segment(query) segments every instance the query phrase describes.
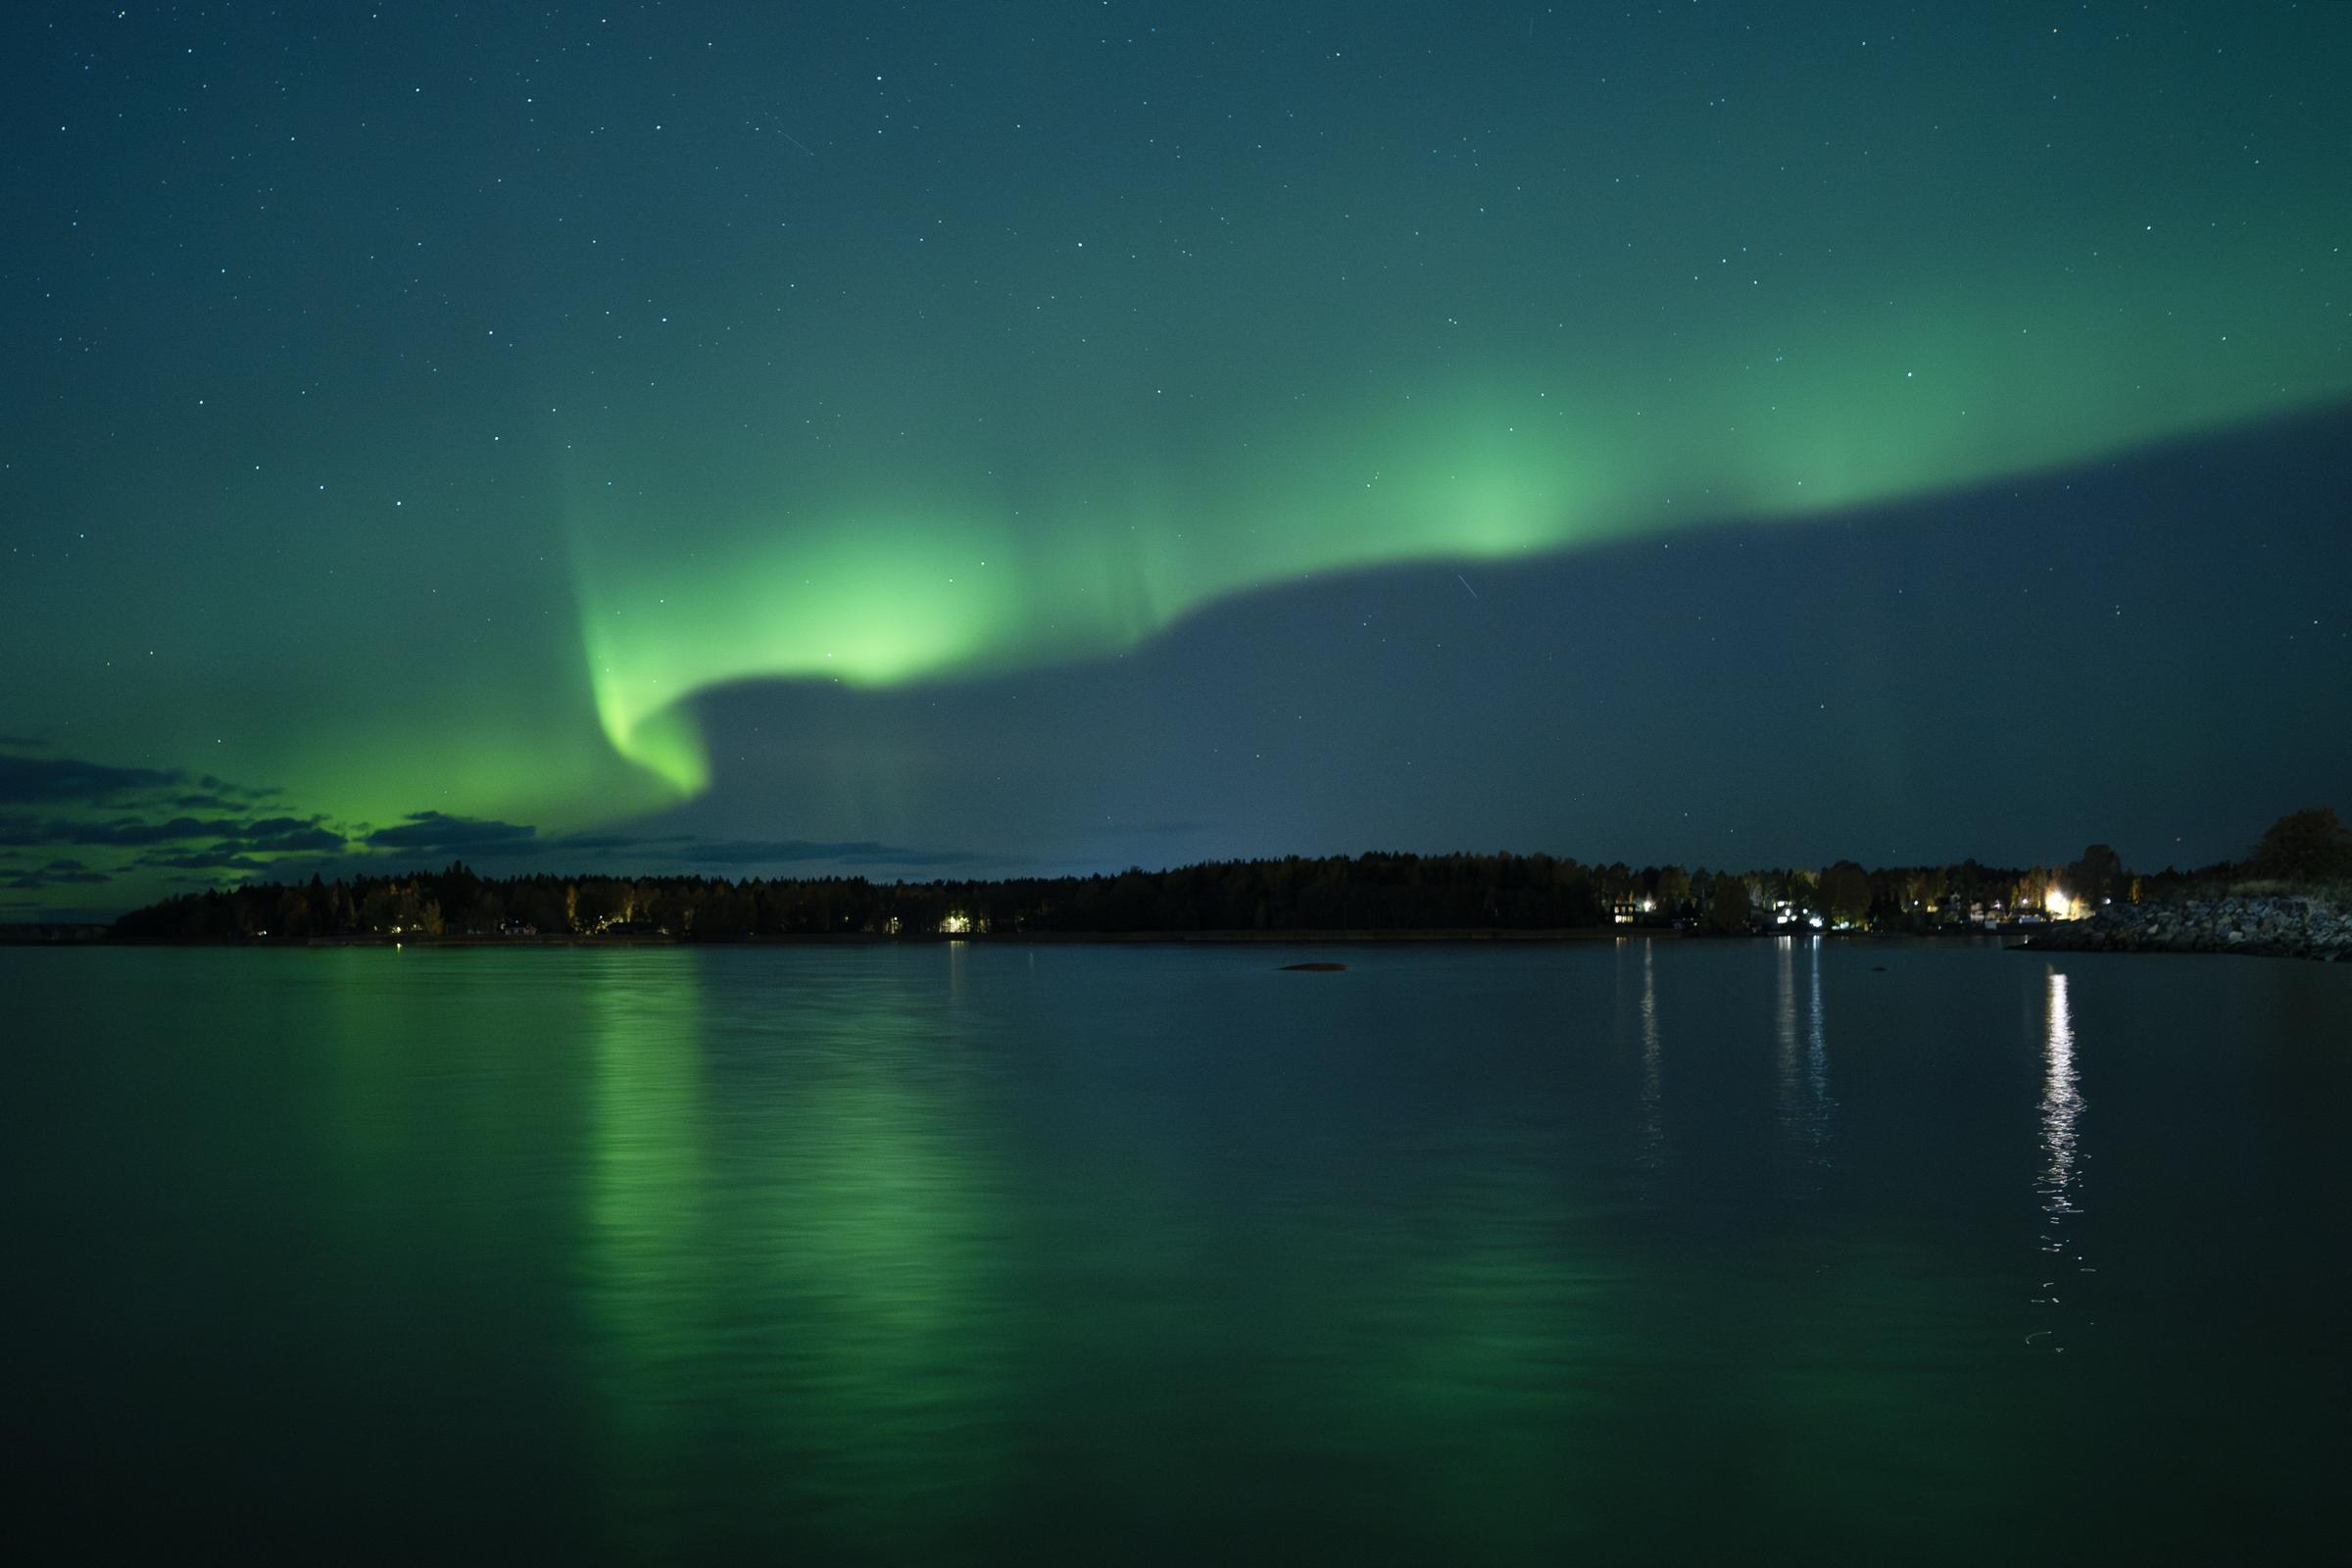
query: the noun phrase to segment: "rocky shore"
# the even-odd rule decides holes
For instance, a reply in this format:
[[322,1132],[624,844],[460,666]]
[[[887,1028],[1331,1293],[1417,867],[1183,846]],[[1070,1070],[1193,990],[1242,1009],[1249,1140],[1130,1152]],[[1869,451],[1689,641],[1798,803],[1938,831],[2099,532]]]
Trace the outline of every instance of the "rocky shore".
[[2034,937],[2025,947],[2033,951],[2154,952],[2215,952],[2310,958],[2325,961],[2352,961],[2352,907],[2321,897],[2270,895],[2110,905],[2091,919],[2064,924]]

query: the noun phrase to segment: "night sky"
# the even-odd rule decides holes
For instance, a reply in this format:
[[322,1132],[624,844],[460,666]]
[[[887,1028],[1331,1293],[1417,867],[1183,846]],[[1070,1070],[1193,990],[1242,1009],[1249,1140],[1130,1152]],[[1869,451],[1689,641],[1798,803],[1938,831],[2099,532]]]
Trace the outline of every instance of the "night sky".
[[1692,865],[2065,859],[2099,839],[2144,868],[2237,855],[2279,812],[2352,801],[2352,4],[1370,4],[43,5],[21,0],[0,17],[0,920],[117,909],[184,888],[359,865],[932,877],[1153,866],[1230,856],[1498,848]]

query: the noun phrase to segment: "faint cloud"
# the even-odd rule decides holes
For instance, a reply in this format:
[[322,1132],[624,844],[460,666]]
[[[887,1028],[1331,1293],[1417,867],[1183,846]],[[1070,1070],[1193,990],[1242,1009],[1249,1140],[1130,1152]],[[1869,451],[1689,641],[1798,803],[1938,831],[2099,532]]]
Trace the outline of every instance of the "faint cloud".
[[635,850],[646,850],[691,842],[692,834],[676,834],[648,836],[606,833],[602,834],[574,834],[544,842],[551,852],[578,851],[606,854]]
[[924,866],[968,863],[986,858],[972,852],[901,847],[875,841],[815,841],[792,839],[786,840],[696,841],[669,852],[674,858],[696,864],[738,864],[747,865],[814,861],[830,861],[847,864]]
[[410,814],[402,823],[368,832],[363,842],[373,849],[416,852],[466,851],[486,854],[532,854],[545,847],[535,826],[458,816],[429,810]]
[[233,846],[218,846],[210,851],[143,857],[134,863],[141,868],[156,868],[228,870],[252,872],[276,869],[271,864],[237,852]]
[[31,890],[60,885],[100,885],[112,880],[111,875],[80,866],[79,862],[62,861],[40,869],[22,873],[1,885],[18,890]]
[[305,818],[279,817],[263,819],[247,824],[244,833],[238,836],[245,848],[264,853],[330,853],[344,850],[346,843],[344,835],[321,825],[322,817]]
[[116,767],[76,759],[21,757],[0,754],[0,803],[15,805],[28,804],[98,803],[123,794],[180,784],[186,776],[176,771]]

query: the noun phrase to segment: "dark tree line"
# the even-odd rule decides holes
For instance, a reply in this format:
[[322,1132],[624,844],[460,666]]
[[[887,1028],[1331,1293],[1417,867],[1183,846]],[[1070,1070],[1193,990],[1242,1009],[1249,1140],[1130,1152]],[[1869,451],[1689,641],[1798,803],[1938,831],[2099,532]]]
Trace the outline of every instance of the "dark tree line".
[[731,880],[699,876],[627,878],[526,876],[487,880],[459,862],[440,872],[290,884],[263,883],[174,898],[125,915],[114,929],[126,939],[288,941],[363,935],[666,935],[695,941],[767,936],[1342,929],[1544,929],[1594,924],[1645,888],[1654,896],[1658,872],[1506,855],[1396,856],[1238,861],[1075,878],[879,883],[860,878]]
[[730,879],[704,877],[482,877],[459,862],[440,872],[263,884],[179,896],[122,917],[114,934],[131,940],[299,942],[371,936],[662,936],[707,942],[776,936],[1067,933],[1500,930],[1703,924],[1727,931],[1821,913],[1857,925],[1875,911],[1891,921],[1907,909],[1926,917],[1918,899],[1930,888],[2008,901],[2029,874],[1966,864],[1925,876],[1900,870],[1870,873],[1846,861],[1819,874],[1799,869],[1738,874],[1506,854],[1398,855],[1245,860],[1080,877],[883,884],[860,878]]
[[2248,876],[2304,883],[2352,878],[2352,839],[2332,810],[2317,808],[2279,819],[2245,860],[2189,871],[2132,875],[2110,847],[2093,845],[2067,866],[2019,869],[1961,863],[1868,869],[1855,862],[1740,872],[1586,863],[1546,855],[1388,855],[1226,861],[1083,877],[880,883],[861,878],[728,879],[698,876],[484,878],[460,862],[434,873],[263,884],[179,896],[122,916],[113,929],[122,940],[291,942],[359,937],[663,937],[694,941],[854,935],[1534,930],[1668,925],[1728,934],[1793,924],[1904,932],[2087,912],[2108,902],[2205,894]]

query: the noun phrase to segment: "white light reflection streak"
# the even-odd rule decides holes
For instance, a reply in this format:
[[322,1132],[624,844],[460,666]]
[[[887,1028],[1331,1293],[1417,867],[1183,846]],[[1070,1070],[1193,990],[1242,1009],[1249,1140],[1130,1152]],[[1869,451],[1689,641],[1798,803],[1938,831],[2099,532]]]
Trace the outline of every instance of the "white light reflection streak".
[[1644,940],[1642,985],[1640,1006],[1642,1043],[1642,1100],[1646,1159],[1653,1164],[1662,1159],[1664,1143],[1661,1112],[1662,1091],[1662,1048],[1654,974],[1655,942]]
[[[1827,1087],[1826,1005],[1822,976],[1822,939],[1783,937],[1776,940],[1777,966],[1774,1008],[1776,1054],[1775,1071],[1780,1120],[1788,1149],[1807,1164],[1826,1164],[1825,1149],[1832,1105]],[[1800,1058],[1800,1018],[1793,959],[1798,940],[1805,940],[1808,953],[1808,988],[1803,1013]]]
[[[2044,1081],[2040,1107],[2045,1162],[2034,1188],[2047,1223],[2039,1248],[2053,1262],[2068,1255],[2068,1242],[2060,1232],[2068,1217],[2080,1211],[2076,1202],[2079,1124],[2084,1103],[2077,1083],[2074,1027],[2066,974],[2046,971],[2045,990]],[[2064,1305],[2057,1277],[2039,1282],[2040,1294],[2033,1298],[2034,1304]],[[2026,1344],[2036,1346],[2056,1337],[2055,1327],[2029,1333]],[[2075,1273],[2085,1274],[2094,1271],[2079,1265]],[[2064,1345],[2046,1347],[2063,1354]]]
[[1823,943],[1818,937],[1812,942],[1808,1024],[1807,1080],[1809,1099],[1807,1128],[1817,1160],[1825,1159],[1821,1150],[1828,1137],[1834,1104],[1827,1087],[1826,1011],[1821,971]]
[[2074,1057],[2074,1037],[2066,975],[2051,971],[2046,978],[2045,1080],[2040,1110],[2047,1162],[2038,1190],[2054,1225],[2076,1210],[2073,1193],[2077,1147],[2077,1122],[2083,1103],[2078,1089]]
[[1785,1130],[1792,1134],[1800,1119],[1797,1098],[1796,1043],[1797,1031],[1792,963],[1793,939],[1783,935],[1774,939],[1777,963],[1775,994],[1776,1054],[1776,1078],[1779,1095],[1781,1120]]

